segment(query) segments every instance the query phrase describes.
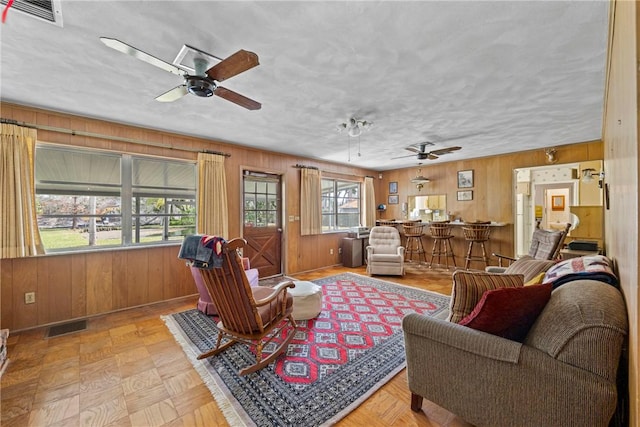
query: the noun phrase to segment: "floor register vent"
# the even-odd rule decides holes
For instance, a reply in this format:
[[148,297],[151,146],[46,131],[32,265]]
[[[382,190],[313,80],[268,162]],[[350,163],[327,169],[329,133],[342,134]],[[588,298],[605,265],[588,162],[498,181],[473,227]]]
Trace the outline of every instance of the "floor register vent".
[[[61,5],[61,0],[14,0],[8,12],[7,22],[9,22],[11,14],[16,11],[56,25],[62,28],[63,24]],[[9,0],[0,0],[3,11]]]
[[81,320],[55,326],[50,327],[48,333],[47,338],[50,338],[75,332],[81,331],[87,329],[87,320]]

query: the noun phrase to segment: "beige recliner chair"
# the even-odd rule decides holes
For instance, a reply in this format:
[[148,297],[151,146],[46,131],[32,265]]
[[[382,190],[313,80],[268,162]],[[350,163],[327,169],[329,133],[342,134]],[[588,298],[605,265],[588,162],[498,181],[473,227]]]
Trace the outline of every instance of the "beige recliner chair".
[[387,226],[376,226],[371,229],[369,237],[369,244],[366,249],[367,251],[367,272],[371,275],[404,275],[404,252],[405,248],[401,245],[401,240],[399,232],[395,227]]

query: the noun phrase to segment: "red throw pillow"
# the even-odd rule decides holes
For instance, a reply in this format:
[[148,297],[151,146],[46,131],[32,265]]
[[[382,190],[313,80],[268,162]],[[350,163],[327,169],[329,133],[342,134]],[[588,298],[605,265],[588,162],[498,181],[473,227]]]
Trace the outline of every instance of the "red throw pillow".
[[502,288],[486,291],[472,312],[458,323],[475,329],[512,340],[522,342],[530,329],[550,298],[552,287],[552,283],[520,287]]

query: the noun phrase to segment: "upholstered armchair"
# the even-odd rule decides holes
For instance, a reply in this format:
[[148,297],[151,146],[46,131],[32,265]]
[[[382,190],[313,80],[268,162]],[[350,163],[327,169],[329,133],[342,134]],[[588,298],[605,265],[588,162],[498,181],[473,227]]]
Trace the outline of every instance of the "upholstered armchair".
[[367,251],[367,273],[371,275],[404,275],[404,252],[405,248],[402,246],[399,232],[395,227],[387,226],[374,226],[370,231],[369,240],[369,244],[366,249]]

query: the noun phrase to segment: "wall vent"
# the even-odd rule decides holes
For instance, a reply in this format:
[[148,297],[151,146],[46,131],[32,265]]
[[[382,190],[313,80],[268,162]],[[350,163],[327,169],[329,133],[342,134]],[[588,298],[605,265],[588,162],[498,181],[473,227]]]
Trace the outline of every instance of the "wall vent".
[[[7,20],[9,20],[12,12],[19,12],[56,25],[62,28],[63,24],[61,6],[61,0],[15,0],[8,12]],[[8,0],[0,0],[3,10],[8,2]]]

